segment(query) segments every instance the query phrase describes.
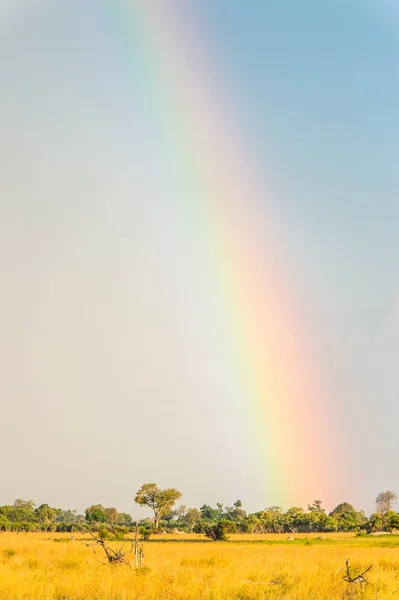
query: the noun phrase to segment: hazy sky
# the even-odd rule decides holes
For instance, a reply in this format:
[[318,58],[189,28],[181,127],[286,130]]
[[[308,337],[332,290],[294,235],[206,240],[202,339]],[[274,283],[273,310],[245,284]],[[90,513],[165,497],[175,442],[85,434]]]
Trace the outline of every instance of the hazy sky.
[[[241,500],[251,511],[285,502],[274,495],[260,497],[256,479],[267,476],[257,467],[248,475],[254,460],[241,427],[247,409],[230,401],[234,394],[231,373],[217,333],[219,313],[213,310],[210,291],[201,287],[197,258],[191,254],[186,222],[177,208],[191,192],[170,171],[168,156],[175,148],[162,120],[168,111],[148,72],[151,68],[134,36],[140,31],[138,2],[98,2],[94,0],[0,0],[0,263],[1,271],[0,318],[2,479],[0,505],[21,497],[79,510],[98,502],[140,515],[131,498],[145,480],[181,489],[185,505]],[[322,407],[334,422],[333,447],[328,449],[336,461],[329,504],[345,500],[369,511],[379,490],[399,488],[398,456],[399,390],[399,79],[399,12],[394,3],[362,0],[245,0],[168,0],[198,25],[192,31],[223,91],[237,129],[250,148],[248,155],[269,178],[275,198],[275,229],[312,323],[311,337],[329,404]]]

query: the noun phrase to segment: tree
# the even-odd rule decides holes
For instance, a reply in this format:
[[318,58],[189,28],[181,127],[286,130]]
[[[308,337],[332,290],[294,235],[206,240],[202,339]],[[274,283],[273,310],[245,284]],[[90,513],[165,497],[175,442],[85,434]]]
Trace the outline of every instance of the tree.
[[201,514],[204,521],[208,521],[215,522],[217,519],[219,514],[218,509],[214,509],[209,505],[203,505],[200,509]]
[[315,500],[312,505],[308,505],[308,511],[311,512],[325,512],[325,510],[326,509],[322,508],[322,501],[318,500]]
[[122,512],[123,513],[118,513],[118,517],[117,521],[118,525],[127,526],[132,526],[133,522],[133,520],[130,514]]
[[56,520],[56,511],[47,504],[42,504],[34,510],[35,515],[37,519],[39,522],[48,524]]
[[194,532],[193,531],[195,527],[201,520],[201,513],[198,509],[194,508],[188,508],[185,513],[181,518],[181,519],[185,525],[189,528],[190,532]]
[[242,504],[241,500],[237,500],[231,507],[225,507],[223,515],[223,518],[229,520],[239,523],[243,521],[246,516],[246,511],[242,508]]
[[399,514],[393,511],[389,511],[385,516],[387,529],[390,531],[395,530],[399,530]]
[[68,509],[69,510],[60,510],[57,516],[56,521],[71,525],[76,522],[77,518],[76,510],[72,510]]
[[176,501],[180,499],[182,495],[181,492],[174,488],[161,490],[156,483],[147,483],[147,484],[143,484],[136,494],[135,498],[135,502],[141,506],[148,506],[154,513],[154,527],[156,531],[159,527],[160,519],[169,513],[172,509]]
[[365,524],[367,520],[363,512],[357,512],[355,508],[351,504],[344,502],[335,507],[329,515],[337,520],[338,531],[345,532],[354,531],[358,529]]
[[26,501],[26,500],[19,498],[13,503],[10,513],[10,520],[21,522],[33,522],[35,519],[35,515],[34,511],[35,507],[35,503],[31,500]]
[[99,523],[106,522],[107,515],[106,514],[106,509],[102,505],[98,504],[97,505],[93,505],[85,510],[85,518],[88,523]]
[[105,508],[106,521],[111,525],[114,525],[118,520],[118,511],[115,507],[111,507],[109,508]]
[[393,509],[393,505],[397,502],[398,498],[397,494],[392,491],[384,491],[379,493],[375,501],[376,509],[377,514],[379,514],[384,517],[386,513]]
[[381,514],[374,513],[370,516],[368,524],[368,530],[369,532],[380,531],[384,529],[385,523],[384,525],[384,520]]
[[356,512],[355,508],[350,504],[346,502],[343,502],[335,507],[330,514],[330,516],[338,516],[342,514],[350,512],[351,513],[352,513]]
[[250,514],[246,516],[240,524],[240,531],[243,533],[254,533],[258,531],[256,530],[261,530],[261,524],[259,518],[254,514]]
[[302,507],[292,507],[287,510],[285,517],[285,527],[286,531],[293,533],[306,529],[306,523],[308,522],[308,518]]

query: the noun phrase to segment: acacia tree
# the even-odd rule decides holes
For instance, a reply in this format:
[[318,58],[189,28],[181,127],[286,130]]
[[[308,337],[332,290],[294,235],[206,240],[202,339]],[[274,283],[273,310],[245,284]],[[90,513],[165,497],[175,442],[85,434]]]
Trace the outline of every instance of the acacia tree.
[[174,488],[160,489],[156,483],[146,483],[148,484],[143,484],[136,494],[135,499],[134,497],[135,502],[141,506],[148,506],[154,513],[154,528],[158,530],[160,519],[169,513],[172,509],[176,501],[182,496],[181,492]]

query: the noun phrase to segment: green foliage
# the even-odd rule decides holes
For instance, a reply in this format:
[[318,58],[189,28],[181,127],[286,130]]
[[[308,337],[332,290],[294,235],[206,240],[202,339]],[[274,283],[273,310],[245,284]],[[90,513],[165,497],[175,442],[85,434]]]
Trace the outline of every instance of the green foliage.
[[163,489],[165,490],[160,489],[156,483],[148,483],[147,484],[143,484],[136,494],[135,498],[135,502],[141,506],[146,506],[152,509],[154,513],[154,526],[156,530],[159,528],[160,519],[170,513],[176,501],[179,500],[182,495],[177,489],[173,488]]
[[154,532],[154,528],[151,523],[146,525],[144,525],[140,526],[139,531],[141,536],[143,540],[148,540],[150,537]]
[[34,514],[36,519],[40,522],[45,523],[53,523],[56,519],[56,511],[47,504],[42,504],[34,510]]
[[350,513],[355,513],[356,511],[354,507],[350,504],[346,502],[344,502],[336,506],[330,514],[331,516],[335,516],[337,517],[343,514]]
[[34,522],[38,520],[35,511],[35,503],[31,500],[27,501],[19,498],[11,505],[5,505],[0,508],[0,515],[6,518],[10,522],[25,522],[29,523]]
[[356,537],[367,537],[368,534],[366,530],[362,529],[357,532]]
[[118,522],[118,510],[114,507],[109,507],[111,508],[106,508],[104,509],[105,517],[106,522],[110,524],[111,525],[113,525]]
[[73,526],[72,524],[64,523],[60,523],[56,525],[56,529],[54,530],[58,533],[61,533],[72,532],[73,528]]
[[369,523],[368,528],[369,532],[382,531],[384,528],[384,520],[382,515],[380,514],[374,513],[370,516],[369,521]]
[[399,514],[393,511],[390,511],[386,513],[385,518],[386,527],[388,531],[397,530],[399,530]]
[[118,525],[122,526],[129,527],[133,526],[133,520],[130,514],[121,512],[123,513],[118,513],[118,520],[117,518]]
[[[186,532],[204,533],[212,539],[221,539],[233,530],[239,533],[293,533],[356,532],[362,531],[370,533],[378,531],[395,532],[399,531],[399,514],[391,509],[397,495],[393,492],[381,492],[377,498],[378,511],[367,518],[363,511],[358,511],[348,502],[339,503],[328,515],[319,500],[314,501],[306,510],[300,507],[293,507],[284,512],[279,506],[272,506],[256,513],[247,513],[239,499],[231,507],[218,502],[215,507],[205,504],[199,509],[181,505],[174,509],[175,502],[182,496],[175,488],[161,489],[154,483],[143,484],[136,494],[135,501],[141,506],[151,507],[155,518],[141,521],[140,534],[146,539],[161,529],[172,530],[176,528]],[[45,504],[37,505],[31,500],[25,500],[18,498],[13,504],[0,506],[0,531],[13,531],[18,532],[41,531],[72,532],[84,528],[121,539],[136,526],[130,514],[120,513],[115,507],[106,508],[98,503],[87,508],[84,515],[80,515],[74,510],[64,510]]]
[[324,512],[326,511],[322,508],[322,502],[319,500],[315,500],[312,505],[308,505],[308,511],[311,512],[315,512],[319,513]]
[[85,510],[85,518],[88,523],[102,523],[106,522],[107,518],[106,509],[102,505],[98,504],[97,505],[93,505]]
[[229,537],[228,534],[236,532],[236,526],[234,522],[227,520],[223,519],[212,525],[206,526],[204,532],[207,537],[215,541],[228,541]]
[[200,509],[202,520],[206,522],[207,521],[214,522],[217,520],[219,513],[218,509],[215,509],[208,505],[203,505]]
[[105,526],[101,526],[98,531],[98,537],[103,540],[107,540],[112,539],[115,537],[113,533]]
[[116,540],[122,540],[127,533],[129,533],[129,528],[122,526],[115,526],[113,529],[113,533]]

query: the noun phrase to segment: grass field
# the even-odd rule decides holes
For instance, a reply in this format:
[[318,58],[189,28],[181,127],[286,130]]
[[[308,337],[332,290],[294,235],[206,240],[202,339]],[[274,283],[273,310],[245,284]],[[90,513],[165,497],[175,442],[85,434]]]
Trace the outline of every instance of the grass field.
[[[274,599],[279,600],[337,600],[346,597],[380,600],[399,600],[399,536],[366,538],[335,534],[320,537],[313,535],[296,536],[295,541],[287,541],[287,535],[280,536],[274,535],[233,536],[229,542],[211,542],[199,536],[163,536],[145,544],[145,567],[141,570],[131,569],[122,565],[114,567],[101,564],[103,557],[98,547],[96,555],[91,547],[85,545],[85,540],[74,540],[67,534],[0,533],[0,600],[164,600],[228,600]],[[345,564],[345,558],[349,558],[355,572],[374,564],[368,575],[369,585],[363,588],[357,584],[347,585],[342,578],[345,573],[336,570]]]

